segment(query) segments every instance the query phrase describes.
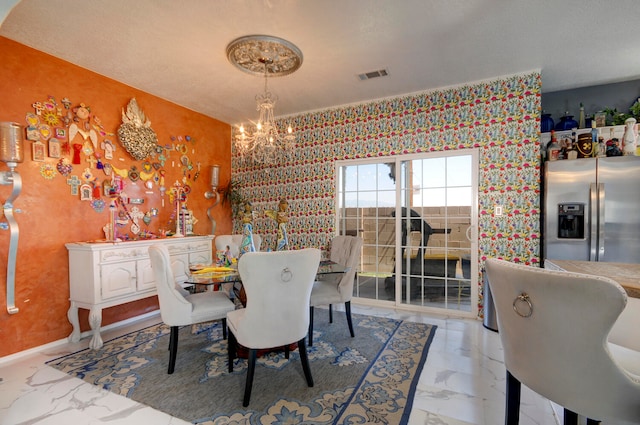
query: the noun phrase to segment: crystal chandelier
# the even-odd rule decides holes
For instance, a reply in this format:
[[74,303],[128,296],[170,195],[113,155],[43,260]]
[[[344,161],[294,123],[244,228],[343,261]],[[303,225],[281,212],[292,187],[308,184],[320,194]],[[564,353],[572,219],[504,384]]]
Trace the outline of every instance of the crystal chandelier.
[[294,148],[295,136],[290,125],[284,134],[279,131],[274,118],[274,108],[278,98],[268,90],[267,82],[269,77],[287,75],[298,69],[302,62],[302,54],[296,46],[285,40],[273,36],[254,35],[239,38],[230,43],[227,49],[227,55],[231,63],[242,70],[251,74],[264,76],[264,93],[256,96],[257,110],[259,114],[259,119],[248,131],[241,124],[234,139],[234,148],[239,155],[256,163],[269,165],[274,164],[279,160],[281,154],[290,152]]
[[268,91],[267,82],[266,63],[265,66],[265,85],[263,94],[256,95],[257,110],[259,111],[259,119],[249,135],[242,124],[239,128],[239,133],[235,137],[235,146],[238,154],[246,158],[250,158],[254,163],[272,164],[276,163],[280,151],[289,152],[294,146],[295,138],[292,127],[289,125],[285,134],[280,134],[274,119],[274,107],[278,99],[277,96]]

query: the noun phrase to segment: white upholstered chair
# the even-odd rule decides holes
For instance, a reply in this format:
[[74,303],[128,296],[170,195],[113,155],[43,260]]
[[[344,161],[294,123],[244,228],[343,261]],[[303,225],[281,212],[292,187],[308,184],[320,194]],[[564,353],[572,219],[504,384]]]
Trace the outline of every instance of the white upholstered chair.
[[495,259],[487,259],[486,271],[497,314],[498,328],[504,351],[504,361],[507,371],[507,395],[505,423],[509,425],[518,424],[521,383],[565,409],[565,425],[576,424],[578,414],[587,417],[589,425],[600,422],[620,424],[640,424],[640,352],[608,342],[608,335],[627,302],[627,295],[621,286],[607,278],[530,267]]
[[328,275],[315,282],[311,293],[310,308],[309,346],[313,345],[313,331],[314,307],[321,305],[329,305],[329,311],[330,323],[333,323],[333,317],[332,304],[344,303],[347,321],[351,337],[354,337],[354,333],[351,314],[351,307],[350,302],[352,297],[354,282],[363,243],[363,239],[356,236],[350,236],[340,235],[334,237],[331,242],[330,253],[330,260],[334,262],[349,267],[345,273],[338,275]]
[[309,321],[309,302],[311,289],[320,261],[320,250],[313,248],[273,252],[255,252],[245,253],[238,262],[238,268],[247,296],[247,307],[227,313],[227,321],[230,333],[228,338],[229,356],[228,362],[229,372],[233,372],[233,365],[238,343],[249,350],[247,373],[243,403],[245,407],[249,404],[257,354],[257,350],[286,346],[297,342],[301,361],[308,386],[313,387],[313,381],[308,361],[305,342]]
[[219,291],[190,294],[175,282],[171,266],[169,253],[165,245],[153,245],[148,248],[156,285],[162,321],[171,328],[169,348],[170,354],[168,369],[168,374],[173,374],[175,367],[178,343],[179,327],[199,323],[222,319],[223,337],[226,338],[226,313],[235,310],[235,305],[224,292]]
[[[234,258],[238,258],[239,252],[239,247],[241,246],[244,235],[240,234],[234,234],[232,235],[222,235],[216,236],[214,240],[217,251],[225,250],[228,245],[231,253]],[[261,244],[262,240],[261,236],[257,234],[253,234],[254,248],[255,246],[256,251],[260,251]]]

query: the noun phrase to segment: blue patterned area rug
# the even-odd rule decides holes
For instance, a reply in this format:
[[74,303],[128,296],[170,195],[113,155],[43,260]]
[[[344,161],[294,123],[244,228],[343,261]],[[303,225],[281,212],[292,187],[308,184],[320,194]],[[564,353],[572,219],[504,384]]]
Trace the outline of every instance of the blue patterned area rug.
[[227,342],[223,340],[220,322],[184,327],[180,332],[175,374],[167,375],[169,328],[161,323],[106,342],[100,350],[84,350],[47,362],[49,366],[187,421],[197,424],[361,424],[365,423],[404,424],[408,422],[416,386],[437,326],[362,315],[353,315],[356,338],[349,337],[344,312],[335,312],[333,325],[328,323],[328,310],[315,308],[314,347],[308,347],[311,371],[314,379],[314,388],[307,387],[297,350],[292,352],[288,361],[282,352],[273,352],[258,359],[249,408],[241,407],[246,375],[246,359],[235,359],[233,374],[227,373]]

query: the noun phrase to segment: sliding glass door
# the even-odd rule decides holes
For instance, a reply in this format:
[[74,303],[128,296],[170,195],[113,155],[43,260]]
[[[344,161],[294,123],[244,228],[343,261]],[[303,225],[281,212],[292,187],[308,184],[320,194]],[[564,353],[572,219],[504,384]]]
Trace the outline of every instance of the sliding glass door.
[[365,241],[353,295],[364,303],[384,303],[411,308],[427,308],[457,310],[463,315],[474,315],[477,297],[477,206],[477,150],[433,154],[435,153],[337,162],[337,225],[340,234],[360,235]]

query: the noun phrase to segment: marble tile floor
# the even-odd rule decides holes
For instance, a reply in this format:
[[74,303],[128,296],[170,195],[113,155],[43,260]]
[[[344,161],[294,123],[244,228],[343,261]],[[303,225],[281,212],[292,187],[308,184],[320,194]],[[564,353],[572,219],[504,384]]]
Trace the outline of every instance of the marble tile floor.
[[[357,305],[353,305],[353,312],[435,324],[438,328],[417,387],[409,425],[501,425],[504,420],[505,371],[502,361],[502,351],[498,334],[483,327],[481,321]],[[44,425],[91,424],[130,425],[152,424],[157,425],[175,425],[188,423],[128,399],[103,390],[44,365],[45,361],[88,347],[88,338],[83,338],[80,342],[52,344],[24,355],[0,359],[0,425],[39,424]],[[549,402],[523,386],[520,424],[525,425],[555,425],[559,423]],[[104,341],[160,321],[158,314],[144,319],[102,331]],[[334,323],[340,324],[340,312],[334,317]]]

